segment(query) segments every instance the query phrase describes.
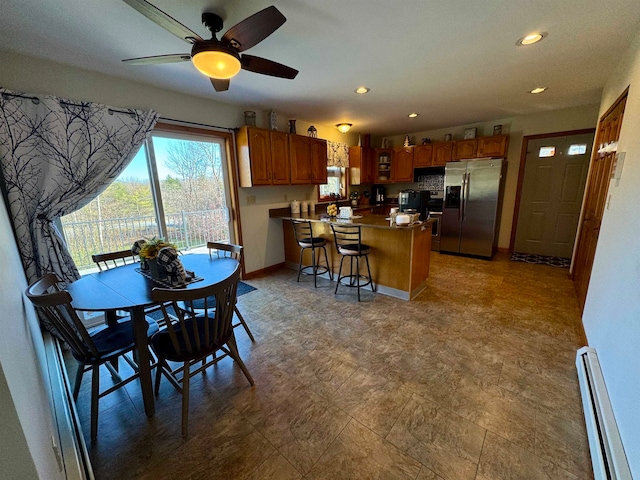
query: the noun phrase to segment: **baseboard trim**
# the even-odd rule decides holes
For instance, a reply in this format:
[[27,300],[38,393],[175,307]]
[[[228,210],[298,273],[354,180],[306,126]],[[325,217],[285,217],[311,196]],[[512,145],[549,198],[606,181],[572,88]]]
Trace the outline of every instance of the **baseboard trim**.
[[286,267],[285,261],[281,263],[277,264],[258,270],[243,274],[243,280],[248,280],[266,275]]

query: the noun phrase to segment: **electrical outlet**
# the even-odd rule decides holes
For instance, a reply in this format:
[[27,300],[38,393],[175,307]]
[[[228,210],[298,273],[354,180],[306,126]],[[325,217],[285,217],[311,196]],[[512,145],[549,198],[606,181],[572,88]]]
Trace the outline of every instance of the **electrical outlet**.
[[250,195],[246,196],[246,201],[247,205],[255,205],[256,203],[256,196],[254,195]]
[[288,196],[288,194],[285,194],[284,196],[284,200],[285,202],[289,201]]

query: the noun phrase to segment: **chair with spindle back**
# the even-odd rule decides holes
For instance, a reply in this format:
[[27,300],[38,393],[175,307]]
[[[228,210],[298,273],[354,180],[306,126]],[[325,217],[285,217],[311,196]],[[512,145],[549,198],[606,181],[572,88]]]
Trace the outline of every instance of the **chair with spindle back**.
[[[151,338],[151,345],[158,358],[158,368],[156,373],[155,394],[159,394],[160,382],[163,374],[182,396],[182,435],[186,437],[188,430],[189,393],[190,378],[227,356],[231,357],[240,368],[253,387],[254,381],[239,355],[232,323],[240,274],[239,263],[231,276],[216,284],[199,288],[179,289],[153,288],[151,297],[159,303],[167,321],[165,327]],[[199,302],[203,308],[191,311],[180,308],[178,304],[188,304]],[[171,322],[167,308],[168,302],[172,304],[178,319]],[[167,362],[176,362],[181,364],[174,368]],[[224,352],[221,356],[216,355],[218,351]],[[206,360],[211,355],[211,360]]]
[[[54,336],[68,345],[74,358],[79,362],[73,392],[74,400],[77,400],[84,372],[90,370],[92,371],[91,418],[91,441],[96,440],[98,428],[98,400],[138,378],[138,365],[127,355],[134,350],[134,336],[131,321],[121,321],[109,327],[96,330],[89,333],[72,305],[72,297],[62,286],[61,282],[55,274],[49,273],[32,283],[26,291],[26,295],[33,304],[42,314],[43,326]],[[106,365],[116,384],[100,393],[100,365]],[[120,357],[124,358],[133,370],[133,374],[123,380],[117,371],[117,365]],[[154,333],[158,331],[157,325]]]

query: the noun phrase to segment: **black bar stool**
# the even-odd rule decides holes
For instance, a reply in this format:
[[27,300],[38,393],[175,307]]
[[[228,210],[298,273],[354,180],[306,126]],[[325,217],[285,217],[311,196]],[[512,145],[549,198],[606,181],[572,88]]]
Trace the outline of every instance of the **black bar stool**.
[[[333,282],[333,275],[329,265],[326,247],[326,240],[321,237],[313,237],[311,222],[307,220],[292,220],[292,223],[296,240],[300,248],[300,256],[297,282],[300,282],[300,274],[310,275],[314,275],[314,287],[317,287],[317,276],[327,273]],[[312,265],[307,266],[303,266],[302,262],[303,258],[304,249],[311,249],[312,259]],[[315,254],[320,248],[324,251],[326,266],[319,265],[320,256]]]
[[[375,292],[374,284],[371,275],[368,257],[372,250],[370,246],[362,243],[361,238],[361,227],[358,225],[338,224],[330,223],[334,236],[337,252],[342,256],[335,293],[336,294],[340,285],[357,288],[359,302],[360,300],[360,288],[371,285],[372,292]],[[350,271],[349,275],[342,275],[342,268],[345,257],[350,257]],[[359,262],[361,257],[365,258],[367,269],[367,275],[361,275]],[[354,274],[353,262],[355,258],[356,264],[356,269]],[[348,279],[346,282],[342,279]]]

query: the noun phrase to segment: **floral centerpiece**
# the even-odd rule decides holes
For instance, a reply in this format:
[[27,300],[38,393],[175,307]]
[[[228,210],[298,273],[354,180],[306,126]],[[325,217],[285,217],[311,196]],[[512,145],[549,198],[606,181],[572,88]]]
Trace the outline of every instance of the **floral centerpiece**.
[[144,239],[136,241],[132,247],[132,252],[140,257],[140,268],[143,270],[148,270],[153,278],[159,278],[164,276],[164,269],[160,268],[157,263],[157,256],[161,249],[167,247],[171,247],[177,251],[176,245],[164,239],[154,237],[149,240]]
[[356,191],[352,191],[349,196],[351,203],[352,206],[356,206],[358,205],[358,201],[360,196],[360,192]]

